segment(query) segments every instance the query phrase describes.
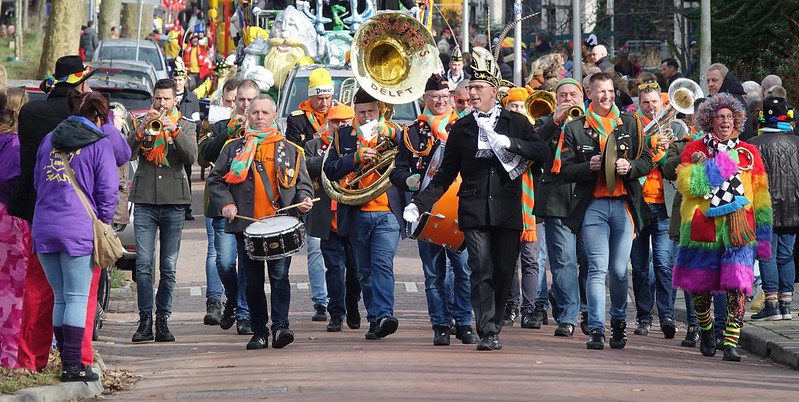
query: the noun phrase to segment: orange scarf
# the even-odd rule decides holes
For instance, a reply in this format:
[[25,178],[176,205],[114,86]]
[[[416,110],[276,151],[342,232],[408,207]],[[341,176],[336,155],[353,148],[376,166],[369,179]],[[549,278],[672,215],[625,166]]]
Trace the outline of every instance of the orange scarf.
[[529,166],[522,176],[522,205],[523,231],[521,237],[521,241],[530,243],[536,241],[536,224],[535,217],[533,213],[534,201],[534,187],[533,172]]
[[283,136],[278,130],[276,124],[274,124],[264,132],[260,132],[248,127],[247,131],[244,137],[245,141],[243,149],[236,155],[231,163],[229,172],[223,177],[227,183],[234,184],[242,183],[246,178],[250,167],[261,143],[274,143],[283,140]]
[[449,107],[447,111],[439,115],[434,115],[426,106],[422,114],[418,116],[418,120],[423,121],[429,126],[436,139],[446,142],[448,138],[448,134],[447,127],[458,119],[458,117],[453,108]]
[[310,100],[305,100],[299,104],[299,109],[305,112],[305,114],[315,131],[319,131],[321,127],[325,125],[327,121],[327,117],[326,113],[320,113],[311,107]]
[[[142,146],[142,154],[146,159],[156,165],[170,166],[170,165],[167,159],[168,151],[168,147],[172,142],[171,140],[175,138],[179,132],[179,128],[173,132],[170,132],[163,130],[156,134],[154,139],[152,145],[148,147]],[[173,108],[168,116],[173,123],[177,124],[181,117],[181,114],[177,108]],[[144,138],[144,134],[137,134],[137,138],[140,142]]]

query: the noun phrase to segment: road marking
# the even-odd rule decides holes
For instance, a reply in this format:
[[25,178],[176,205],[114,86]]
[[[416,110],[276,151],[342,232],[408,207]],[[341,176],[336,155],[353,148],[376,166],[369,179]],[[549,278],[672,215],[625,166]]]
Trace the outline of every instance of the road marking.
[[297,283],[296,285],[298,290],[307,290],[310,288],[310,284],[308,283]]
[[415,282],[403,282],[405,289],[406,292],[409,293],[418,293],[418,290]]
[[189,292],[190,296],[200,296],[202,293],[201,287],[199,286],[189,287]]

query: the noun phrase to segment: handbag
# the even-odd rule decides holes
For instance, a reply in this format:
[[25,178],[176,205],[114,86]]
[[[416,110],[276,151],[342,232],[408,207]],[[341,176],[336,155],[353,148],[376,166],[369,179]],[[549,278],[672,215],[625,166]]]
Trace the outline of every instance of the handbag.
[[116,233],[111,226],[106,224],[98,219],[88,201],[83,190],[78,187],[74,174],[70,167],[68,155],[63,152],[59,152],[66,170],[68,180],[75,190],[83,205],[93,222],[94,240],[94,258],[95,264],[101,268],[106,268],[114,265],[123,255],[124,249]]

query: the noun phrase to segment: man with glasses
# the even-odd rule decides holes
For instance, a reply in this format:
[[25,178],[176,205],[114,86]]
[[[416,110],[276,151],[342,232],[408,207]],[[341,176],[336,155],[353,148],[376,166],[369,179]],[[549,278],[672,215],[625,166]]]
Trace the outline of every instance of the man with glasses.
[[447,190],[459,173],[462,178],[459,196],[458,222],[460,229],[464,231],[468,254],[468,265],[472,268],[471,283],[471,295],[477,323],[478,342],[476,350],[493,350],[503,348],[498,335],[502,328],[505,302],[509,293],[516,261],[519,255],[522,229],[522,175],[529,162],[544,163],[549,156],[546,144],[538,138],[526,117],[503,109],[497,105],[497,94],[501,79],[498,67],[488,54],[473,52],[473,76],[468,89],[474,112],[458,120],[450,131],[441,166],[426,189],[416,196],[404,211],[404,219],[411,222],[418,220],[421,211],[429,211],[433,205]]
[[[469,284],[471,271],[467,263],[468,252],[459,253],[419,239],[418,247],[425,278],[425,291],[430,318],[434,332],[433,345],[441,346],[450,344],[451,321],[455,321],[456,337],[464,344],[475,344],[478,340],[472,329],[472,309]],[[450,105],[447,80],[439,74],[434,74],[428,79],[423,97],[424,111],[408,129],[398,158],[409,164],[404,176],[408,179],[418,181],[420,176],[425,174],[435,153],[436,147],[445,146],[452,125],[458,120],[458,116]],[[452,267],[454,282],[453,293],[447,292],[446,279],[448,264]],[[416,191],[420,188],[416,185],[412,190]]]
[[464,117],[472,111],[471,103],[469,98],[468,87],[470,81],[467,79],[463,79],[457,86],[452,94],[452,100],[454,109],[456,114],[460,117]]

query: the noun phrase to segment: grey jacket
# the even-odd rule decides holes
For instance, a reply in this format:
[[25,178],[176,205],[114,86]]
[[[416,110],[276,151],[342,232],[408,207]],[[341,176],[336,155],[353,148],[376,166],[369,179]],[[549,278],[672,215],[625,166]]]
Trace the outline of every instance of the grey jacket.
[[[188,180],[183,165],[192,165],[197,159],[196,124],[182,117],[178,124],[180,132],[169,147],[167,155],[169,166],[163,165],[156,165],[148,160],[142,155],[139,159],[139,165],[134,177],[133,185],[129,201],[136,203],[158,205],[190,205],[192,201]],[[129,135],[128,140],[133,156],[141,155],[141,141],[137,140],[135,135]]]
[[[231,163],[235,156],[242,150],[245,139],[241,138],[230,142],[224,147],[213,169],[209,175],[207,183],[211,201],[220,207],[235,203],[238,210],[238,215],[250,217],[254,216],[254,182],[251,167],[244,182],[237,184],[228,184],[223,177],[229,172]],[[282,140],[275,148],[275,160],[278,161],[278,152],[284,152],[290,166],[297,166],[297,161],[299,157],[299,168],[293,173],[298,175],[295,186],[287,188],[278,185],[279,192],[278,205],[282,207],[300,202],[307,197],[312,199],[314,191],[307,171],[304,155],[301,149],[287,140]],[[231,222],[226,222],[226,233],[242,233],[252,222],[240,219],[235,219]],[[263,183],[269,183],[269,179],[262,163],[258,161],[253,161],[254,168],[259,172]],[[299,215],[297,208],[287,211],[292,215]]]

